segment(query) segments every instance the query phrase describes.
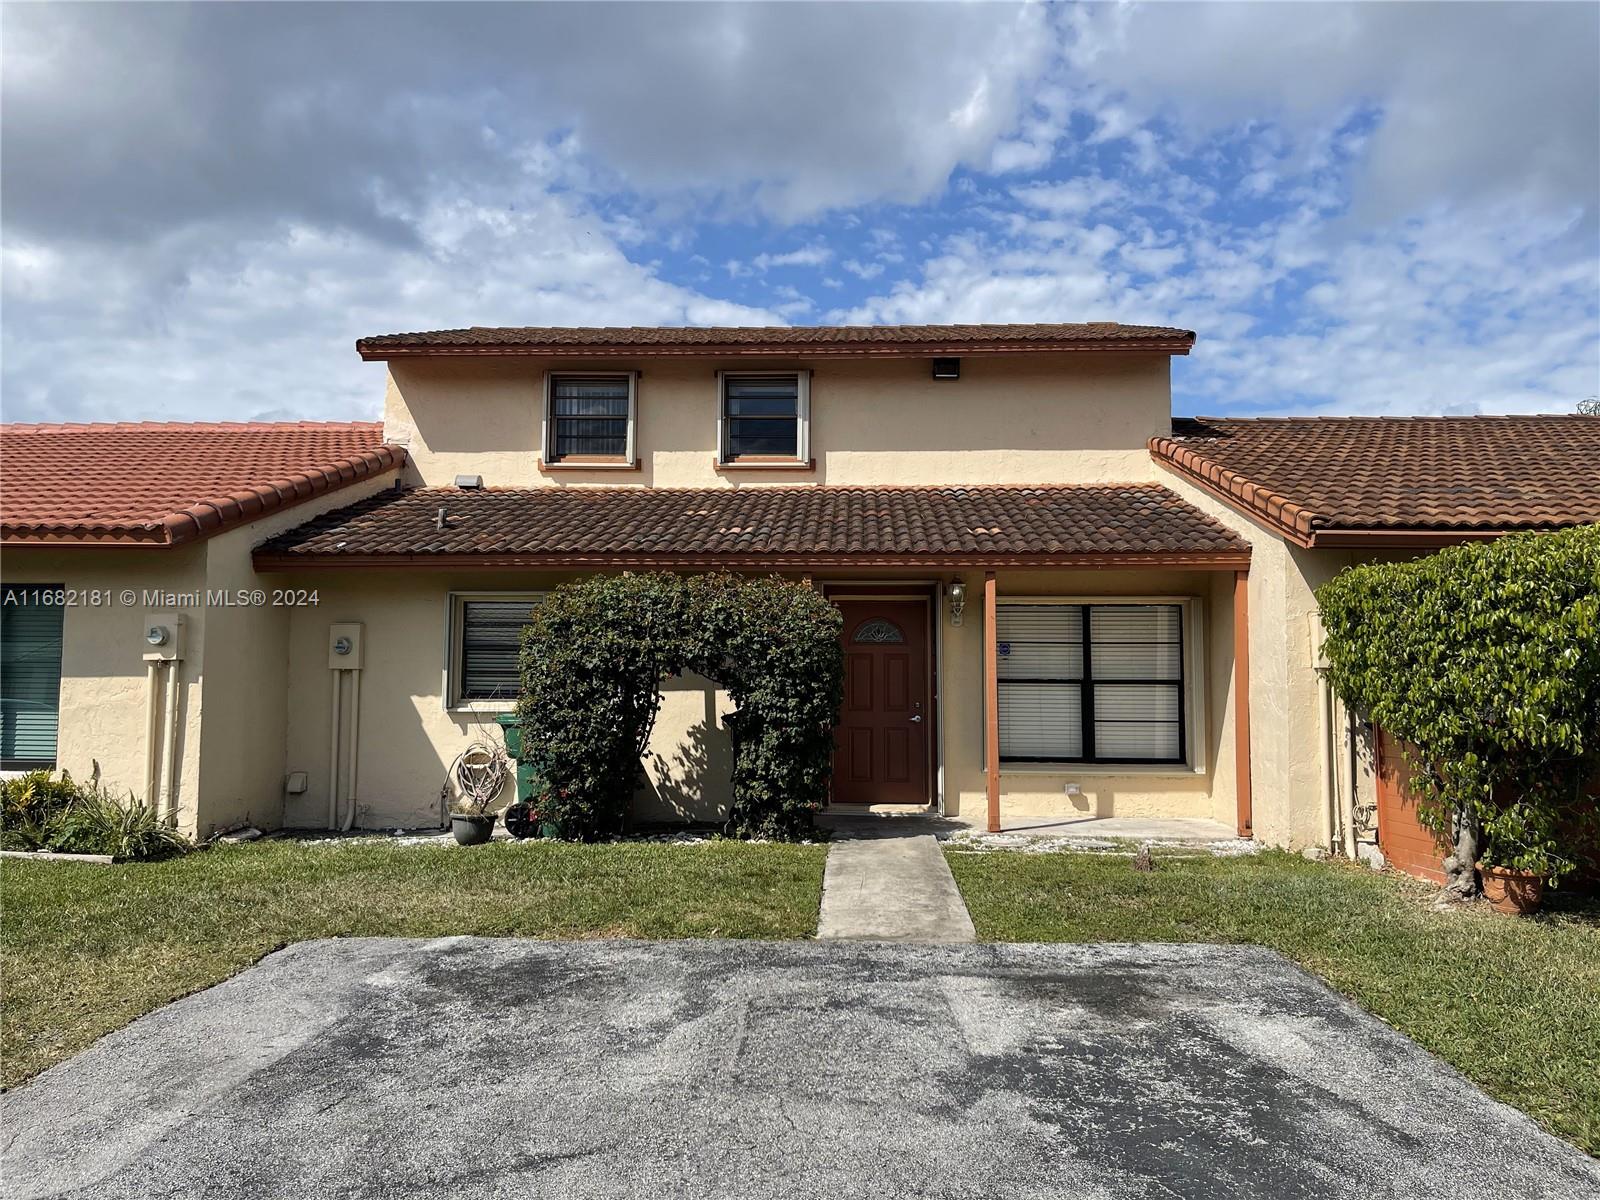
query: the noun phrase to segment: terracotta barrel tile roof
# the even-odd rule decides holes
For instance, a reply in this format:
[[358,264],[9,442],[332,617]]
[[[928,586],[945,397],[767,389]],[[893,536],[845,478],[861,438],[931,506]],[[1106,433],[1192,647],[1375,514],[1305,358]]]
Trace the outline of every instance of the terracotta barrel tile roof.
[[[514,565],[605,566],[958,565],[1156,563],[1247,564],[1249,546],[1229,530],[1158,485],[1065,487],[849,487],[827,486],[684,489],[633,488],[429,489],[386,493],[320,517],[259,547],[256,565],[271,567],[399,564],[419,559]],[[447,510],[443,529],[437,526],[440,508]]]
[[1438,540],[1600,522],[1600,416],[1554,415],[1415,418],[1206,418],[1173,420],[1173,437],[1152,439],[1149,447],[1158,460],[1304,545],[1333,545],[1421,536]]
[[0,536],[7,543],[166,545],[195,540],[400,466],[405,452],[384,444],[378,423],[222,423],[0,424]]
[[1194,332],[1177,328],[1099,323],[733,327],[487,327],[381,335],[359,339],[355,346],[364,359],[434,354],[581,354],[585,355],[770,354],[818,356],[995,353],[1019,350],[1145,350],[1185,355],[1194,343]]

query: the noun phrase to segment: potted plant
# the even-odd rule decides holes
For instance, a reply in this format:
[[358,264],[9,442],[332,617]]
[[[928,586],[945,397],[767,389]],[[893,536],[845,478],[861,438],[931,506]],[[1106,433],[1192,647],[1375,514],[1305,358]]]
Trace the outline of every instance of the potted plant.
[[534,838],[557,839],[562,838],[562,825],[552,814],[556,802],[566,796],[565,790],[559,792],[545,788],[532,802],[519,802],[508,806],[505,810],[506,827],[513,837],[520,839]]
[[1528,915],[1538,910],[1542,903],[1547,883],[1560,870],[1549,851],[1540,845],[1519,845],[1491,838],[1477,866],[1483,896],[1495,912],[1510,915]]
[[474,808],[466,801],[458,801],[456,808],[451,811],[451,832],[456,842],[464,846],[484,844],[491,840],[498,814],[492,811],[484,811]]
[[1538,910],[1542,903],[1548,873],[1480,862],[1478,868],[1480,874],[1482,894],[1495,912],[1510,915],[1528,915]]
[[451,769],[451,777],[456,786],[457,800],[451,812],[451,832],[456,842],[463,846],[484,844],[491,839],[498,814],[491,807],[503,789],[507,775],[507,759],[504,751],[498,746],[486,741],[477,741],[470,745],[456,760]]

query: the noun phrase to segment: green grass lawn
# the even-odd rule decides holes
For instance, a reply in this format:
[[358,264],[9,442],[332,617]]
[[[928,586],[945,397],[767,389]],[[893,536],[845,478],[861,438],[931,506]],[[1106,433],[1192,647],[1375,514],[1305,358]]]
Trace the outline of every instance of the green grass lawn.
[[1491,1093],[1592,1153],[1600,1155],[1600,905],[1556,897],[1550,913],[1537,919],[1500,918],[1481,907],[1440,913],[1429,907],[1436,890],[1395,875],[1349,866],[1312,863],[1280,852],[1233,859],[1158,857],[1151,873],[1134,871],[1129,857],[1080,854],[973,853],[954,850],[946,854],[983,941],[1255,943],[1277,949],[1450,1063]]
[[164,1003],[225,979],[278,947],[304,939],[333,936],[709,937],[800,938],[815,933],[825,847],[717,842],[686,845],[637,843],[591,846],[542,843],[461,848],[364,842],[330,846],[275,842],[219,847],[168,862],[110,867],[0,859],[0,1068],[0,1082],[12,1086]]

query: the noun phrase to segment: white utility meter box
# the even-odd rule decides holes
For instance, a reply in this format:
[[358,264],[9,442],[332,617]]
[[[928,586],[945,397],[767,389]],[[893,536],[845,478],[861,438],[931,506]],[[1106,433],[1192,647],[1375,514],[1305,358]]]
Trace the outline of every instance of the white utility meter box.
[[184,634],[185,618],[183,614],[174,612],[150,612],[145,615],[142,638],[142,656],[144,661],[181,661],[184,654]]
[[359,622],[341,622],[330,625],[328,644],[328,665],[330,669],[361,669],[363,665],[364,645],[364,625]]
[[1316,670],[1327,670],[1331,665],[1326,654],[1326,634],[1318,612],[1311,612],[1309,616],[1308,627],[1311,664]]

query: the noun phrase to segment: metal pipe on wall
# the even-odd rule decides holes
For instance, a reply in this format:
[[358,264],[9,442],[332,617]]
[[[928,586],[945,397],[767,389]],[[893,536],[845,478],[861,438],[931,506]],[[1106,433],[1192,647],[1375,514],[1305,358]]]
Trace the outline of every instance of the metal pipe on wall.
[[161,767],[162,777],[162,799],[163,811],[169,823],[175,823],[177,815],[176,776],[176,748],[177,744],[179,683],[178,674],[179,661],[174,659],[166,663],[167,678],[164,751]]
[[332,679],[332,689],[330,719],[330,741],[328,815],[327,826],[329,830],[336,830],[338,826],[337,804],[338,800],[339,763],[342,690],[341,685],[342,671],[335,670],[330,672]]
[[1338,795],[1337,764],[1339,753],[1337,727],[1335,723],[1332,686],[1325,671],[1318,671],[1320,699],[1321,765],[1321,845],[1331,853],[1337,849],[1337,812],[1339,805]]
[[1343,831],[1346,855],[1352,862],[1357,860],[1357,839],[1355,826],[1358,801],[1357,793],[1358,783],[1357,723],[1355,713],[1343,705],[1348,732],[1348,767],[1349,789],[1343,809]]
[[359,709],[361,685],[359,671],[350,671],[351,681],[351,707],[348,743],[347,788],[348,810],[340,830],[347,832],[351,829],[356,815],[357,805],[357,779],[359,732]]
[[147,660],[145,761],[143,797],[150,808],[159,811],[158,757],[160,741],[161,689],[159,674],[162,663],[158,660]]

